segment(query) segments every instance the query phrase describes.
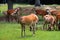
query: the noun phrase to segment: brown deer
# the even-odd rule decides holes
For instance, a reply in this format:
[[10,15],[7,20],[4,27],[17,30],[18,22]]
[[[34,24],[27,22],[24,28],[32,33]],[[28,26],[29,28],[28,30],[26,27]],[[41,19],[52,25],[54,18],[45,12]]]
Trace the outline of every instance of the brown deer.
[[13,20],[13,18],[16,19],[15,15],[13,14],[17,14],[19,12],[20,13],[21,12],[21,8],[20,7],[16,7],[18,8],[8,10],[3,12],[3,13],[5,16],[7,21],[9,22]]
[[51,15],[46,15],[42,18],[44,18],[44,21],[43,30],[46,23],[49,23],[49,29],[50,27],[52,31],[54,29],[54,25],[56,21],[56,17]]

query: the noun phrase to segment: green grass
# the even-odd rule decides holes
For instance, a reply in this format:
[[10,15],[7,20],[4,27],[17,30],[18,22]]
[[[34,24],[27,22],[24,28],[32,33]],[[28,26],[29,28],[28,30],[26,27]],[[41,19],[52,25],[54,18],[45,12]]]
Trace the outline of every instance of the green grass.
[[[20,24],[14,23],[12,23],[0,22],[0,40],[60,40],[60,31],[47,31],[37,30],[35,36],[32,36],[32,32],[29,31],[27,27],[26,29],[26,36],[25,37],[21,37],[21,30],[20,26],[21,28]],[[37,25],[40,26],[42,27],[42,25]]]
[[0,16],[4,15],[1,13],[6,10],[7,10],[7,4],[0,4]]

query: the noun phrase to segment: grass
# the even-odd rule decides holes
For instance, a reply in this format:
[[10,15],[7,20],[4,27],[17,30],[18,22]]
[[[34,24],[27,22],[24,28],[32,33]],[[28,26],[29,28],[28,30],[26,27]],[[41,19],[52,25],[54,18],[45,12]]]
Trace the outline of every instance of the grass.
[[[29,28],[28,27],[26,28],[26,36],[25,37],[21,37],[21,28],[20,28],[21,26],[20,24],[17,24],[17,23],[0,22],[0,40],[60,40],[60,31],[42,31],[42,30],[40,30],[40,27],[44,26],[42,24],[37,25],[37,27],[39,27],[39,30],[37,30],[35,36],[32,36],[32,32],[31,32],[28,30]],[[2,12],[7,10],[7,4],[0,5],[0,16],[2,16],[3,15]],[[16,7],[33,7],[33,5],[26,5],[26,4],[24,4],[22,5],[22,4],[14,4],[14,8],[16,8]],[[41,20],[40,21],[41,21]],[[41,23],[41,22],[40,23]]]
[[[20,26],[21,28],[20,24],[14,23],[12,23],[0,22],[0,40],[60,40],[60,31],[45,31],[37,30],[35,36],[32,36],[32,32],[29,31],[27,27],[26,29],[26,36],[25,37],[21,37],[21,30]],[[41,27],[43,26],[39,25],[37,26],[41,26]]]

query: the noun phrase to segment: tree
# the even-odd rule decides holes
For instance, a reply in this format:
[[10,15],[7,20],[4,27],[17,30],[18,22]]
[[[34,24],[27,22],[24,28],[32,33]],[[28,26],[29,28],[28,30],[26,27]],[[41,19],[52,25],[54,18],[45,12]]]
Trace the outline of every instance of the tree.
[[7,0],[8,8],[8,10],[13,9],[13,2],[11,0]]
[[40,0],[35,0],[35,6],[41,6]]

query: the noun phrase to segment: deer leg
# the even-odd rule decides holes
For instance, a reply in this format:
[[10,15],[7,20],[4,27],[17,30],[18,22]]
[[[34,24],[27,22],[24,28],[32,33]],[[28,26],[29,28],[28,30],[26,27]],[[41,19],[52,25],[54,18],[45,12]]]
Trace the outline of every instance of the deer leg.
[[10,15],[8,15],[8,22],[10,22],[11,18],[10,19]]
[[32,27],[30,25],[30,31],[32,31]]
[[6,21],[10,22],[9,21],[9,15],[6,15]]
[[12,18],[10,14],[9,16],[9,21],[10,23]]
[[55,24],[53,24],[53,28],[55,31]]
[[15,21],[18,22],[18,18],[16,17],[14,17]]
[[33,36],[35,34],[35,30],[36,24],[33,24]]
[[35,34],[35,28],[33,26],[33,34]]
[[45,30],[48,30],[48,25],[49,24],[45,23],[46,24],[45,28],[46,26]]
[[8,21],[7,16],[8,18],[7,14],[5,17],[6,21]]
[[33,25],[31,24],[29,28],[30,28],[30,31],[33,31]]
[[52,24],[50,25],[52,32],[54,29],[54,24]]
[[47,30],[51,30],[50,24],[47,24]]
[[25,24],[23,28],[24,28],[23,32],[24,30],[24,37],[25,35]]
[[33,31],[33,26],[31,22],[30,27],[30,31]]
[[23,27],[21,27],[21,38],[23,35]]
[[46,22],[44,22],[43,26],[43,30],[44,30]]
[[57,18],[56,21],[56,30],[58,30],[57,26],[58,28],[58,17],[55,18]]
[[53,32],[54,29],[53,25],[51,23],[51,29]]
[[56,23],[56,28],[55,26],[56,30],[58,30],[57,26],[58,28],[58,20]]
[[23,25],[21,23],[21,37],[23,37],[23,32],[24,28],[23,30]]
[[12,16],[10,16],[12,22],[14,22],[14,17]]

